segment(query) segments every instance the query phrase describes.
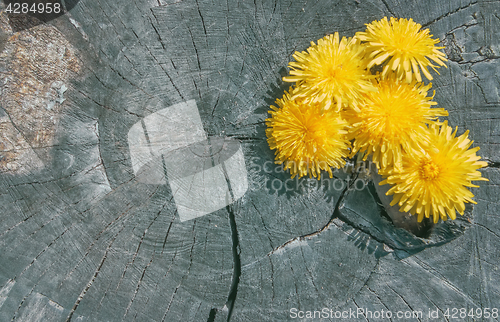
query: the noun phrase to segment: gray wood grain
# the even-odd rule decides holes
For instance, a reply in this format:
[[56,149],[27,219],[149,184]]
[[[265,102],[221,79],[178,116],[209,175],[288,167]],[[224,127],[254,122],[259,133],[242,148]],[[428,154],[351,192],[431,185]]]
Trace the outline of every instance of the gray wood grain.
[[[496,1],[335,1],[150,1],[80,1],[69,13],[45,24],[14,33],[3,16],[1,22],[3,51],[0,56],[0,76],[2,80],[0,165],[0,321],[287,321],[292,308],[306,310],[423,310],[425,322],[428,309],[474,308],[499,307],[498,273],[500,235],[498,217],[500,124],[499,72],[500,42],[500,3]],[[433,80],[437,104],[450,112],[449,122],[462,133],[467,129],[490,166],[481,171],[490,180],[474,191],[478,204],[468,208],[467,216],[454,223],[439,224],[424,238],[393,226],[382,209],[371,185],[357,189],[356,179],[369,180],[360,173],[340,169],[332,179],[318,181],[307,179],[288,181],[290,175],[269,162],[275,158],[266,141],[264,121],[270,104],[289,86],[280,80],[294,51],[306,49],[310,42],[336,31],[349,37],[373,20],[390,15],[415,19],[443,41],[450,62]],[[130,127],[163,108],[194,99],[207,136],[233,138],[241,143],[249,186],[245,196],[224,208],[193,220],[180,221],[169,184],[147,184],[134,174],[127,137]],[[32,95],[21,95],[20,86]]]

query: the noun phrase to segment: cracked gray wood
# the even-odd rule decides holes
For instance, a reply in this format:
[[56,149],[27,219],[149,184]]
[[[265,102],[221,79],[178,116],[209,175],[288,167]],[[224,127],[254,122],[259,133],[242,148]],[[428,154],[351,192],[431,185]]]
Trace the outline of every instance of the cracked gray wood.
[[[0,21],[1,36],[0,75],[3,81],[0,120],[0,321],[289,321],[291,308],[310,310],[342,310],[357,309],[401,311],[456,308],[492,308],[500,304],[498,281],[500,230],[498,211],[500,148],[500,81],[500,2],[496,1],[335,1],[208,1],[202,0],[116,1],[80,1],[70,13],[30,29],[14,32],[2,13]],[[467,128],[490,166],[481,172],[490,180],[474,191],[478,204],[469,208],[468,216],[455,225],[433,230],[427,240],[396,228],[384,217],[368,185],[360,191],[355,185],[356,175],[340,170],[333,179],[318,181],[305,179],[288,181],[290,175],[271,163],[275,157],[266,142],[264,121],[270,104],[288,87],[280,80],[294,51],[306,49],[309,43],[337,30],[343,36],[351,36],[369,22],[389,15],[415,19],[443,41],[450,62],[433,80],[437,103],[449,111],[449,122],[463,133]],[[250,188],[240,200],[210,214],[181,223],[169,184],[147,184],[135,177],[126,136],[133,125],[162,108],[195,99],[205,133],[241,141]]]

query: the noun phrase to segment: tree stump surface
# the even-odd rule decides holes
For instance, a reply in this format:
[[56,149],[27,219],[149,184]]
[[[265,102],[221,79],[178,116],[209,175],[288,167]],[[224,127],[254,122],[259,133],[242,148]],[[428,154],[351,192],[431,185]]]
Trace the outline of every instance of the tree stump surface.
[[[500,221],[499,213],[500,153],[500,2],[496,1],[335,1],[218,1],[192,0],[124,1],[78,1],[69,12],[46,23],[34,23],[23,29],[32,17],[14,24],[4,11],[0,16],[0,75],[2,79],[0,121],[0,321],[289,321],[297,311],[383,311],[399,312],[421,311],[423,315],[408,321],[443,321],[447,308],[490,309],[500,307],[499,271]],[[482,158],[490,164],[480,172],[490,180],[473,189],[477,205],[469,206],[463,218],[436,225],[421,237],[393,225],[389,220],[370,180],[350,167],[336,171],[333,178],[293,180],[277,165],[266,141],[265,122],[270,105],[289,88],[282,80],[293,52],[305,50],[311,42],[336,31],[347,38],[364,29],[365,24],[386,16],[412,18],[442,40],[449,62],[432,81],[438,106],[449,110],[449,122],[460,134],[467,130]],[[376,319],[350,316],[349,321],[371,321]],[[438,309],[439,319],[429,318],[428,311]]]

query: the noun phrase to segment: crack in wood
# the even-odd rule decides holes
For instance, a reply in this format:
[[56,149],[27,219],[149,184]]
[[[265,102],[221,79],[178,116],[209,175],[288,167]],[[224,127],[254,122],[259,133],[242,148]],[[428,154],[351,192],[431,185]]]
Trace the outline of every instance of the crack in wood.
[[275,248],[265,256],[269,257],[278,251],[284,248],[288,245],[292,243],[303,241],[307,238],[310,238],[318,235],[322,232],[328,229],[333,222],[334,219],[338,218],[340,213],[339,209],[341,204],[344,199],[346,193],[348,192],[349,186],[346,186],[339,197],[336,204],[333,212],[329,220],[323,227],[318,230],[314,232],[299,236],[294,238]]
[[[393,291],[408,307],[412,312],[417,312],[419,311],[415,311],[413,308],[404,297],[400,294],[394,289],[390,286],[388,284],[387,287]],[[418,312],[417,315],[417,316],[413,315],[413,317],[417,319],[419,321],[421,321],[422,320],[418,317]]]
[[435,268],[428,264],[418,256],[414,256],[412,259],[408,260],[408,264],[414,263],[419,266],[434,277],[441,281],[443,284],[452,290],[465,299],[470,303],[478,307],[482,307],[475,302],[472,297],[463,292],[461,289],[454,285],[454,284]]
[[70,322],[73,316],[81,301],[84,297],[94,282],[98,275],[107,257],[108,253],[117,237],[125,227],[125,225],[123,225],[121,229],[114,235],[111,241],[108,245],[103,256],[92,277],[80,294],[74,304],[71,310],[66,319],[66,322]]
[[193,241],[190,250],[190,262],[188,267],[187,272],[182,278],[178,285],[176,287],[173,293],[169,303],[166,309],[161,321],[163,322],[167,320],[165,320],[176,295],[184,280],[189,276],[193,262],[193,255],[192,257],[194,247],[196,243],[196,237],[195,233],[196,219],[194,219],[193,222],[193,226],[192,230],[193,236]]
[[462,7],[458,7],[458,8],[452,11],[450,11],[442,15],[441,15],[434,19],[426,23],[422,24],[422,28],[425,28],[434,23],[440,20],[456,13],[462,10],[464,10],[474,5],[478,4],[478,1],[474,1],[476,2],[472,2],[467,5]]
[[492,161],[491,159],[485,158],[484,159],[488,164],[485,168],[485,169],[490,168],[500,168],[500,162],[496,161]]
[[230,179],[228,175],[225,163],[221,163],[224,176],[228,186],[228,189],[230,194],[231,202],[226,208],[227,212],[228,212],[231,230],[232,245],[233,263],[233,278],[231,284],[230,290],[227,299],[226,306],[228,309],[227,322],[229,322],[231,318],[233,311],[235,302],[237,295],[241,274],[241,263],[240,252],[239,239],[235,217],[234,208],[233,204],[235,201],[234,195]]
[[397,15],[392,10],[388,4],[386,0],[382,0],[383,3],[386,8],[393,17],[397,17]]
[[209,318],[208,316],[207,322],[214,322],[216,317],[217,311],[217,309],[216,308],[212,308],[209,313]]

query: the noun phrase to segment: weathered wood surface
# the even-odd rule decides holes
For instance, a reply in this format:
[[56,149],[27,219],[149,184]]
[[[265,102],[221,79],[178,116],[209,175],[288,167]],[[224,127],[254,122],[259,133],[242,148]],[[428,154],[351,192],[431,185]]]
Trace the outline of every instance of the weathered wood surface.
[[[496,1],[341,1],[132,1],[81,1],[67,14],[45,24],[15,32],[3,13],[0,22],[2,96],[0,118],[0,321],[228,321],[289,321],[290,310],[361,309],[393,311],[422,310],[426,322],[428,309],[438,308],[442,314],[448,308],[492,308],[500,306],[499,264],[500,228],[499,208],[500,156],[500,2]],[[290,176],[266,162],[274,159],[264,134],[268,107],[288,87],[280,81],[293,52],[334,31],[349,37],[370,21],[391,15],[415,19],[443,41],[450,62],[433,83],[439,105],[450,111],[449,121],[462,132],[470,128],[470,136],[481,148],[479,154],[491,164],[481,172],[490,180],[475,191],[478,206],[470,207],[466,218],[434,228],[425,239],[395,228],[382,214],[371,186],[356,191],[352,175],[340,171],[333,180],[285,182]],[[195,99],[206,135],[239,139],[245,158],[248,189],[241,199],[211,214],[181,223],[169,184],[149,184],[134,175],[127,138],[130,128],[147,116],[169,106]]]

